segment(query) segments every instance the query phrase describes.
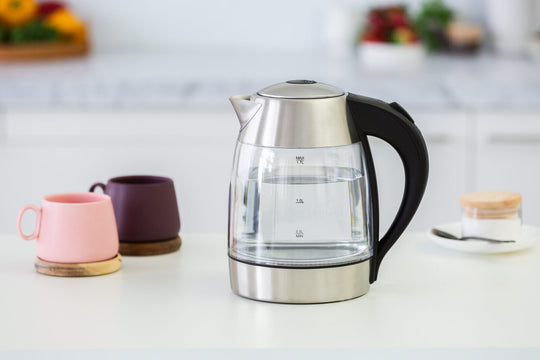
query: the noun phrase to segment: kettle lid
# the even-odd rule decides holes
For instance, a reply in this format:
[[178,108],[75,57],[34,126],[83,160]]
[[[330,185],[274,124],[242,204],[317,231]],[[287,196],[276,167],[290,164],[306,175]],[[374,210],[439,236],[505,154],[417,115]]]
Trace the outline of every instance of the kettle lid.
[[287,99],[310,99],[329,98],[343,96],[345,93],[341,90],[332,86],[321,83],[311,80],[290,80],[283,83],[279,83],[265,88],[257,92],[257,95],[267,97]]

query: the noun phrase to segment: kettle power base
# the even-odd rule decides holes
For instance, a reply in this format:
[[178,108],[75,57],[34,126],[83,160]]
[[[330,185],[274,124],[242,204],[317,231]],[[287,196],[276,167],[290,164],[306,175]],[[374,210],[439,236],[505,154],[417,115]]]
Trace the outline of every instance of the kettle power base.
[[122,258],[120,254],[117,254],[116,256],[110,259],[102,261],[86,263],[62,263],[50,262],[37,257],[35,263],[35,268],[38,273],[54,276],[65,277],[83,277],[96,276],[108,274],[118,271],[121,267],[122,263]]
[[369,287],[370,259],[359,263],[341,266],[318,268],[283,268],[255,265],[242,262],[229,258],[229,264],[231,287],[234,293],[243,297],[266,302],[302,304],[336,302],[355,298],[367,294]]
[[138,242],[124,242],[120,241],[120,246],[119,251],[122,255],[129,256],[145,256],[160,255],[175,252],[181,247],[182,241],[180,235],[172,239],[160,241]]

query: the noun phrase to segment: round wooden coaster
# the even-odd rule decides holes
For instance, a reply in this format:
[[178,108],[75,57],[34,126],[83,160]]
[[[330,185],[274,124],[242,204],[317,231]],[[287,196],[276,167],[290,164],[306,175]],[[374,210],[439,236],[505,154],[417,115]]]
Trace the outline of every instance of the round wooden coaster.
[[180,247],[182,242],[180,236],[176,236],[178,237],[168,240],[161,241],[143,242],[120,242],[120,248],[119,252],[123,255],[132,256],[144,256],[157,255],[171,253],[177,251]]
[[115,272],[120,269],[122,262],[121,254],[117,254],[116,256],[110,259],[98,262],[86,263],[75,263],[73,264],[48,262],[38,257],[35,262],[35,269],[40,273],[53,276],[72,277],[82,277],[103,275]]

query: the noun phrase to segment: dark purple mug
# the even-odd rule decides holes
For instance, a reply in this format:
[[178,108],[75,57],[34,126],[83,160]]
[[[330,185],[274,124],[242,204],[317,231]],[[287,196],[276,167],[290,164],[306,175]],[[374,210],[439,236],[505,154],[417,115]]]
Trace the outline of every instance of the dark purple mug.
[[170,178],[155,176],[123,176],[110,179],[106,185],[102,183],[96,183],[91,186],[89,191],[93,192],[99,186],[103,192],[111,197],[118,229],[119,241],[124,242],[146,242],[168,240],[177,237],[180,229],[180,220],[176,196],[173,182]]

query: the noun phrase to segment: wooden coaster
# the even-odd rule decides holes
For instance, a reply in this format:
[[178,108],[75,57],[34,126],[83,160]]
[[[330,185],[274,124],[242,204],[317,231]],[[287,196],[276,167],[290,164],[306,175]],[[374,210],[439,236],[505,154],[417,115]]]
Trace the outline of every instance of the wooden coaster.
[[120,269],[122,262],[122,258],[120,254],[117,254],[116,256],[108,260],[98,262],[86,263],[75,263],[73,264],[48,262],[38,257],[35,262],[35,269],[40,273],[48,275],[66,277],[82,277],[103,275],[115,272]]
[[143,242],[120,242],[120,248],[119,252],[123,255],[132,256],[144,256],[157,255],[171,253],[177,251],[180,247],[182,242],[180,236],[176,236],[178,237],[168,240],[161,241]]

